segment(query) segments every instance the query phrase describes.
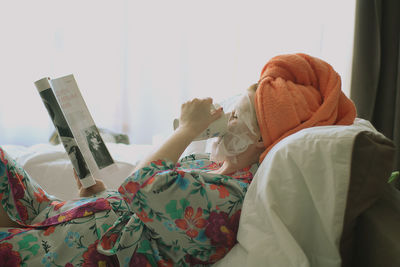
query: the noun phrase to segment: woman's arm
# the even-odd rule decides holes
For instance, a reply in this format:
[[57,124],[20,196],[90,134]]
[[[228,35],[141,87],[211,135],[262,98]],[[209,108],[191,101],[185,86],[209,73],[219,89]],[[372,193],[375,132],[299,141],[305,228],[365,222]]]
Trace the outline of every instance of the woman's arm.
[[193,140],[197,136],[208,127],[211,123],[219,118],[222,114],[222,108],[211,112],[212,98],[208,98],[206,99],[194,99],[183,104],[181,108],[181,113],[179,126],[163,145],[138,164],[135,171],[143,167],[150,162],[162,159],[171,161],[175,163],[177,162],[179,158],[187,147]]
[[[181,108],[180,125],[161,147],[160,147],[143,160],[136,166],[135,171],[143,167],[150,162],[162,159],[171,161],[175,163],[177,162],[179,158],[187,147],[193,140],[197,136],[208,127],[211,123],[219,118],[222,114],[222,108],[211,112],[212,98],[208,98],[206,99],[194,99],[183,104]],[[96,184],[88,188],[83,188],[75,172],[74,172],[78,187],[80,197],[86,197],[98,193],[106,189],[104,184],[101,180],[96,180]]]

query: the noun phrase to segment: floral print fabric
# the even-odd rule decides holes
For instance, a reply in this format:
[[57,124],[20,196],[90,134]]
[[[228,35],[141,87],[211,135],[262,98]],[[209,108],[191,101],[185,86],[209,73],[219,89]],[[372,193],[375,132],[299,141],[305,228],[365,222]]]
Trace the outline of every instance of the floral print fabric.
[[12,159],[0,147],[0,193],[1,203],[10,218],[20,224],[22,228],[0,228],[0,265],[9,266],[188,266],[200,264],[205,265],[213,263],[222,258],[235,244],[241,209],[247,188],[257,167],[247,168],[229,176],[217,175],[208,172],[220,168],[216,163],[209,161],[208,155],[189,155],[176,164],[161,160],[153,162],[134,173],[124,181],[117,191],[108,190],[92,197],[66,201],[62,201],[48,194]]

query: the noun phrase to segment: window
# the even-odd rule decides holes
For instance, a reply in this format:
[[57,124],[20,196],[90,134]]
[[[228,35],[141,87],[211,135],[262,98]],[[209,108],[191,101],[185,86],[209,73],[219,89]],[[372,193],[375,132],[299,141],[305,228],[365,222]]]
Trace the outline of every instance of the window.
[[0,3],[0,23],[2,38],[0,45],[1,94],[0,117],[0,144],[12,144],[29,145],[46,142],[54,128],[35,88],[33,82],[45,76],[58,77],[73,73],[96,123],[99,127],[129,134],[132,143],[143,144],[158,140],[171,132],[173,119],[178,116],[181,103],[191,98],[211,96],[217,101],[240,92],[256,81],[263,66],[271,57],[284,53],[304,52],[324,59],[333,65],[342,77],[343,90],[349,95],[355,1],[322,1],[318,0],[296,1],[190,1],[186,0],[150,1],[117,0],[113,1],[68,1],[40,0],[36,1],[9,1]]

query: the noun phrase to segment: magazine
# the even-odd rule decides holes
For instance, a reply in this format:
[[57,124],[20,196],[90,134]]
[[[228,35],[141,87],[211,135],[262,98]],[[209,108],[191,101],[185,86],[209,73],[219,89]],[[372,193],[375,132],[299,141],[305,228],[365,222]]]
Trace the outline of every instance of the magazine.
[[106,176],[111,175],[118,169],[102,138],[98,129],[95,124],[83,98],[78,87],[73,74],[55,79],[51,79],[47,77],[36,81],[35,85],[39,93],[53,123],[75,171],[83,187],[86,188],[95,184],[95,179],[102,179]]

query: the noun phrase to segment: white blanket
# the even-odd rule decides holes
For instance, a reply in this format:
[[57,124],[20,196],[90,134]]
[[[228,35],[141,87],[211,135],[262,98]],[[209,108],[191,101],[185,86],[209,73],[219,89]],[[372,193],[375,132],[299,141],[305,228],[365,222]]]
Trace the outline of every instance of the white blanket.
[[[2,145],[3,149],[21,165],[33,179],[37,182],[50,194],[54,195],[63,200],[73,199],[78,197],[78,192],[76,183],[74,178],[72,165],[62,145],[55,146],[50,144],[40,144],[29,147],[11,145]],[[146,145],[127,145],[123,144],[107,143],[107,146],[112,156],[118,167],[118,173],[103,180],[108,189],[117,189],[124,179],[120,177],[126,177],[130,175],[140,160],[151,151],[152,146]]]

